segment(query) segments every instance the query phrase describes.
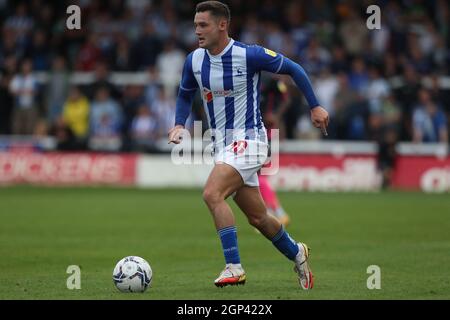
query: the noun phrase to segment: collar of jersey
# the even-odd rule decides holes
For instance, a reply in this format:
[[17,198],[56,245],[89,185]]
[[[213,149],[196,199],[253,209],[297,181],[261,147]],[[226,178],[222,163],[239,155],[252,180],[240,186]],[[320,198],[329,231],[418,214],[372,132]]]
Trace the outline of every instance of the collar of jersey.
[[209,54],[211,53],[207,50],[206,51],[209,56],[209,57],[213,58],[217,58],[220,57],[226,53],[231,47],[234,43],[234,39],[230,38],[230,40],[226,47],[222,50],[222,52],[216,55]]

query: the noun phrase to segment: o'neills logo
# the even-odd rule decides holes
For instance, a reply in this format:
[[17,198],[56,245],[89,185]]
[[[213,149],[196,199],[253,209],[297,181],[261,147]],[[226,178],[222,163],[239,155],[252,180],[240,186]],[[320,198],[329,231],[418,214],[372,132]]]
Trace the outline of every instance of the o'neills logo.
[[233,90],[219,90],[211,91],[211,90],[207,88],[203,88],[203,96],[204,100],[208,103],[212,101],[214,97],[227,97],[232,95],[233,94]]

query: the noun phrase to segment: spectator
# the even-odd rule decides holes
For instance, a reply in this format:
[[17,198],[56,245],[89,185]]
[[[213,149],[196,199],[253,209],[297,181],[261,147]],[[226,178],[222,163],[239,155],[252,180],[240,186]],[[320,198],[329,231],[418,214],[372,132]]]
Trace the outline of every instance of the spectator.
[[365,100],[364,100],[359,97],[356,103],[349,106],[349,110],[347,122],[347,130],[345,139],[350,140],[368,140],[368,124],[369,112],[368,107]]
[[138,108],[142,105],[147,103],[143,94],[143,87],[136,85],[130,85],[125,88],[124,93],[123,113],[124,115],[124,132],[128,132],[131,126],[132,121],[138,112]]
[[133,149],[137,151],[153,151],[155,148],[155,143],[159,137],[158,134],[158,121],[156,117],[152,116],[151,112],[147,105],[143,104],[139,106],[138,111],[132,122],[130,131],[131,131],[132,142],[133,144]]
[[57,149],[61,151],[73,151],[77,149],[73,132],[70,129],[64,122],[62,117],[58,119],[52,125],[49,133],[54,137],[56,141]]
[[14,33],[18,37],[18,41],[23,45],[27,44],[26,43],[26,39],[33,27],[34,23],[33,19],[28,15],[27,11],[27,7],[25,3],[19,3],[16,8],[16,12],[14,16],[9,17],[5,22],[5,26],[9,31]]
[[387,50],[389,45],[391,35],[391,31],[389,26],[384,23],[382,23],[380,27],[380,29],[371,30],[370,34],[369,35],[371,39],[370,43],[371,45],[370,51],[371,50],[378,57],[382,57]]
[[337,74],[340,72],[348,72],[350,69],[348,58],[347,54],[344,48],[340,45],[337,45],[332,48],[331,66],[330,67],[333,74]]
[[400,140],[408,141],[412,141],[412,130],[411,123],[413,107],[416,104],[417,94],[420,88],[419,78],[420,78],[415,69],[411,65],[406,65],[403,74],[403,79],[404,83],[396,90],[396,100],[400,102],[402,109],[402,125],[400,135]]
[[338,92],[339,83],[335,76],[333,76],[328,68],[324,68],[316,80],[314,84],[316,94],[318,99],[322,105],[326,106],[327,111],[328,111],[331,118],[333,118],[335,110],[334,101],[336,96]]
[[92,150],[103,151],[119,151],[122,145],[121,129],[122,123],[122,115],[121,110],[117,102],[111,98],[109,90],[106,86],[99,88],[95,95],[95,100],[92,102],[90,116],[90,129],[89,146]]
[[288,52],[290,52],[289,43],[285,39],[285,35],[282,31],[278,23],[269,20],[265,24],[265,28],[264,32],[265,36],[265,46],[276,52],[282,52],[287,55],[289,55]]
[[244,26],[241,32],[240,38],[242,42],[250,44],[260,43],[260,33],[261,35],[260,26],[257,18],[254,14],[250,14],[247,18],[245,22]]
[[123,104],[122,106],[123,108],[124,121],[123,126],[124,150],[130,150],[132,146],[131,126],[134,119],[138,111],[138,109],[141,105],[145,104],[145,98],[143,92],[143,87],[135,85],[125,86]]
[[25,51],[23,47],[18,46],[16,41],[16,37],[14,33],[9,31],[7,28],[3,28],[2,36],[0,40],[0,65],[4,63],[6,57],[13,56],[17,59],[22,59],[25,53]]
[[369,106],[372,112],[377,112],[381,107],[381,103],[383,99],[389,95],[390,91],[390,86],[388,82],[381,76],[380,71],[377,67],[373,66],[369,68],[369,80],[367,90],[367,95],[369,102]]
[[414,67],[417,72],[424,75],[430,73],[432,68],[432,63],[430,58],[425,54],[424,50],[421,46],[417,35],[410,33],[408,42],[409,44],[408,52],[406,60],[408,64]]
[[154,29],[152,22],[147,22],[144,27],[144,30],[143,34],[135,43],[132,50],[133,58],[134,64],[135,62],[134,68],[140,70],[145,69],[156,64],[157,57],[161,51],[161,42],[157,36]]
[[43,4],[41,3],[38,8],[38,12],[35,12],[36,22],[36,28],[43,31],[45,35],[51,35],[53,31],[53,27],[55,19],[55,11],[52,5],[50,4]]
[[437,73],[433,73],[427,80],[428,81],[429,79],[429,86],[427,86],[431,95],[434,100],[438,101],[444,105],[448,107],[450,107],[449,102],[450,104],[450,100],[448,100],[450,97],[448,94],[450,89],[446,87],[444,83],[445,79],[441,78]]
[[290,38],[293,43],[294,49],[293,49],[295,57],[299,57],[303,55],[305,50],[313,36],[312,26],[302,23],[302,10],[301,6],[299,2],[291,2],[286,13],[289,26],[289,32]]
[[334,116],[333,121],[330,121],[330,128],[329,132],[330,138],[341,139],[347,139],[347,128],[348,122],[351,116],[350,110],[351,106],[355,105],[358,99],[358,96],[355,90],[352,89],[350,85],[348,75],[344,73],[340,73],[337,77],[338,81],[338,90],[339,94],[336,97],[334,101]]
[[436,46],[433,51],[432,56],[433,63],[436,67],[435,69],[441,70],[442,74],[449,73],[449,71],[448,67],[450,66],[449,62],[450,54],[448,49],[445,44],[445,39],[439,35],[435,35],[436,39],[437,38],[436,42]]
[[385,97],[381,98],[376,108],[370,107],[369,124],[369,139],[376,141],[381,141],[386,134],[386,131],[393,131],[397,138],[400,131],[401,125],[401,109],[397,102],[392,94],[390,94]]
[[134,17],[141,17],[147,10],[150,5],[150,3],[146,0],[126,0],[126,5],[131,11]]
[[147,105],[151,106],[154,102],[154,101],[158,99],[160,89],[162,86],[159,73],[155,67],[149,67],[148,70],[148,83],[145,89],[144,88],[144,93],[147,104]]
[[[166,90],[162,87],[160,87],[158,93],[157,99],[153,103],[151,106],[151,113],[158,119],[158,123],[159,137],[166,137],[169,129],[172,128],[175,121],[175,108],[176,104],[174,99],[166,94]],[[189,129],[192,121],[192,116],[189,116],[186,122],[186,128]]]
[[88,37],[87,42],[83,44],[82,48],[79,52],[75,63],[75,67],[78,71],[82,71],[86,72],[93,71],[98,61],[102,58],[101,54],[101,50],[100,50],[98,37],[95,33],[91,33]]
[[48,71],[50,67],[51,62],[51,55],[50,48],[45,34],[42,30],[38,30],[33,34],[32,43],[28,50],[27,57],[32,60],[33,66],[34,71]]
[[74,139],[74,144],[78,146],[79,149],[84,149],[86,144],[89,126],[89,115],[90,109],[89,102],[85,96],[83,96],[79,88],[74,86],[70,89],[68,98],[64,105],[63,110],[62,118],[65,125],[69,128],[73,135]]
[[447,123],[449,123],[450,119],[450,89],[445,87],[440,79],[440,77],[435,74],[431,76],[431,83],[430,94],[432,95],[432,99],[439,102],[440,105],[442,106],[443,110],[447,117]]
[[382,59],[382,63],[384,71],[384,78],[386,79],[390,79],[394,77],[400,73],[397,58],[394,54],[387,52]]
[[61,55],[53,60],[52,69],[49,75],[49,79],[47,85],[46,106],[47,104],[47,119],[51,124],[55,122],[57,118],[61,116],[64,102],[66,98],[68,93],[69,81],[69,74],[66,68],[66,64],[65,60]]
[[348,11],[348,14],[344,19],[340,27],[339,32],[340,37],[346,49],[349,54],[355,56],[359,55],[363,53],[364,45],[368,40],[369,31],[364,20],[358,15],[355,8],[350,8]]
[[419,105],[415,108],[413,116],[413,141],[417,143],[422,142],[431,142],[438,143],[436,142],[447,143],[448,141],[448,136],[446,116],[441,109],[432,99],[429,91],[425,89],[421,89],[418,94],[419,101]]
[[122,94],[118,88],[110,81],[109,67],[107,63],[102,61],[96,63],[94,74],[94,81],[90,84],[85,87],[85,91],[89,99],[93,100],[99,89],[105,87],[108,89],[109,93],[112,97],[114,99],[118,101],[122,98]]
[[9,89],[11,80],[14,76],[16,67],[16,58],[12,55],[5,58],[3,67],[0,67],[0,134],[11,134],[11,119],[13,108],[14,102],[14,98],[12,94]]
[[367,92],[369,81],[369,76],[366,70],[366,65],[363,59],[358,57],[353,60],[350,74],[349,75],[350,86],[357,92],[362,96],[366,95],[368,91]]
[[320,45],[318,41],[314,39],[312,39],[309,44],[305,51],[305,55],[302,64],[307,72],[313,75],[318,75],[321,71],[329,66],[331,58],[329,51],[322,47]]
[[111,63],[113,71],[129,71],[132,69],[131,52],[129,41],[126,37],[119,37],[119,38],[116,44],[112,55],[112,59]]
[[32,72],[32,62],[29,60],[25,60],[21,66],[21,73],[14,76],[10,84],[10,90],[15,99],[13,113],[12,128],[13,134],[24,135],[28,135],[33,133],[38,114],[36,98],[37,92],[37,82]]
[[398,141],[398,131],[394,128],[388,127],[383,133],[383,135],[379,141],[378,139],[378,146],[377,165],[378,169],[381,173],[382,179],[382,188],[385,189],[391,185],[394,166],[395,166],[396,150],[396,145]]
[[166,91],[166,95],[171,98],[174,98],[176,94],[176,89],[178,86],[180,81],[185,59],[185,54],[181,50],[177,48],[174,40],[168,40],[164,46],[164,51],[158,56],[157,61],[157,69],[159,73],[161,81]]

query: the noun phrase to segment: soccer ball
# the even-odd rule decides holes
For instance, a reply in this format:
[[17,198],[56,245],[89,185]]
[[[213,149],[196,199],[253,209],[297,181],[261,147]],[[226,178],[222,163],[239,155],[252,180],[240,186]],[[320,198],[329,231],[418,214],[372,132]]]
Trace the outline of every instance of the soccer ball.
[[122,292],[143,292],[151,285],[152,279],[152,270],[150,266],[147,261],[140,257],[136,256],[129,256],[120,260],[116,265],[113,271],[113,281],[116,287]]

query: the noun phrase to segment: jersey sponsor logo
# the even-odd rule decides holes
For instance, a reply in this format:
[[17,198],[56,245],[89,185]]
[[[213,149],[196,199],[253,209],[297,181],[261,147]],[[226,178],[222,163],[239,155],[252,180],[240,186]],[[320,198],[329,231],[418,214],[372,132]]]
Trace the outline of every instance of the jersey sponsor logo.
[[207,88],[203,88],[203,97],[205,101],[209,103],[210,102],[216,97],[226,97],[233,96],[234,92],[233,90],[217,90],[211,91],[211,90]]
[[273,57],[276,57],[277,55],[277,53],[271,50],[264,48],[265,53]]
[[235,76],[242,76],[243,74],[243,73],[239,67],[238,67],[236,71],[237,71],[237,75]]

